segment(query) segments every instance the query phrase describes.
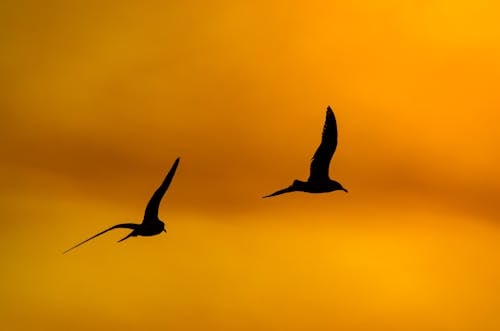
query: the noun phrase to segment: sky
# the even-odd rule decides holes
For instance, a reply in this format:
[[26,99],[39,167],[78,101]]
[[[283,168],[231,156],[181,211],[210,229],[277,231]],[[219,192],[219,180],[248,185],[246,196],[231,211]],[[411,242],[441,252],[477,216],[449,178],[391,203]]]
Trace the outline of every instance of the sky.
[[[500,4],[489,0],[381,1],[101,1],[4,1],[0,5],[0,205],[2,212],[0,319],[6,330],[372,330],[500,330],[500,229],[499,216],[500,179],[499,98],[500,72]],[[266,199],[260,197],[308,176],[309,162],[320,140],[327,104],[335,110],[340,141],[329,174],[350,191],[318,195],[294,193]],[[133,238],[117,243],[128,231],[116,229],[63,256],[62,251],[117,222],[141,222],[146,203],[177,157],[181,157],[179,168],[160,208],[160,218],[167,223],[168,233],[148,238]]]

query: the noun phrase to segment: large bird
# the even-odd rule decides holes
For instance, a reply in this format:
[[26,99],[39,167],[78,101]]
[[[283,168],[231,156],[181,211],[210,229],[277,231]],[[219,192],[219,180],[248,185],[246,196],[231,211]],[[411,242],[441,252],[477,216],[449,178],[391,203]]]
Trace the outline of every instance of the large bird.
[[164,223],[158,217],[158,212],[160,203],[170,184],[174,176],[177,167],[179,163],[180,158],[177,158],[165,178],[163,182],[153,195],[147,205],[142,223],[141,224],[133,223],[128,223],[118,224],[111,227],[81,242],[65,251],[65,253],[83,244],[88,241],[101,235],[111,230],[119,228],[125,228],[132,229],[133,231],[117,242],[120,242],[130,237],[141,236],[151,236],[159,234],[162,232],[166,232]]
[[319,193],[330,192],[338,190],[342,190],[348,192],[339,182],[330,179],[329,174],[329,165],[337,145],[337,129],[336,120],[332,109],[328,105],[326,113],[326,117],[323,129],[321,142],[312,159],[310,167],[310,175],[307,181],[294,180],[290,186],[263,197],[264,198],[270,197],[290,192],[301,191],[311,193]]

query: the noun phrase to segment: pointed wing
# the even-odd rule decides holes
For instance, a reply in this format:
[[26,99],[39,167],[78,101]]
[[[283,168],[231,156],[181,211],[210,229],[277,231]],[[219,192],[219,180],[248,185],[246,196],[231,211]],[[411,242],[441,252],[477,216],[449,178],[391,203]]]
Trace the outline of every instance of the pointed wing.
[[336,120],[332,110],[329,105],[327,108],[326,117],[323,129],[321,142],[314,155],[310,167],[310,175],[308,181],[323,181],[329,178],[329,167],[331,159],[336,149],[337,143],[337,129]]
[[146,223],[150,221],[156,220],[158,216],[158,211],[160,203],[170,184],[174,176],[177,167],[180,160],[180,158],[177,158],[165,178],[163,182],[158,189],[157,189],[148,203],[145,212],[143,223]]
[[90,240],[95,238],[111,230],[118,228],[124,228],[135,229],[139,227],[140,226],[139,224],[131,223],[126,223],[122,224],[119,224],[111,227],[87,239],[70,248],[63,252],[63,254],[64,254],[73,249],[85,243]]

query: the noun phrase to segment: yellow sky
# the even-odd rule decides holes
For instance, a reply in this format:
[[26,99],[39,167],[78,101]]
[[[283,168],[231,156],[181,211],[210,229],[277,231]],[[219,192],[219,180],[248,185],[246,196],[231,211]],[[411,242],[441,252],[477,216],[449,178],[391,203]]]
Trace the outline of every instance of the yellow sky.
[[[500,5],[492,1],[383,1],[251,1],[130,2],[4,1],[0,15],[0,165],[0,205],[4,213],[3,224],[0,317],[8,330],[160,330],[500,330],[499,242],[500,152],[499,126],[500,44]],[[339,128],[339,143],[330,174],[350,191],[320,195],[292,194],[265,200],[259,198],[308,175],[309,160],[319,142],[326,105],[334,107]],[[147,201],[177,156],[181,157],[180,166],[160,210],[160,218],[167,221],[168,235],[117,242],[125,233],[109,233],[63,257],[61,251],[116,222],[140,221]]]

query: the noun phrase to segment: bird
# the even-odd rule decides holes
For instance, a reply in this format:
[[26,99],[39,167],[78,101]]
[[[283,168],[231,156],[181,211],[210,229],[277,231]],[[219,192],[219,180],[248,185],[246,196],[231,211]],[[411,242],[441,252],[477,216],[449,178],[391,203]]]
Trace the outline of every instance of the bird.
[[141,224],[133,223],[124,223],[115,225],[81,242],[63,252],[64,254],[77,247],[113,229],[122,228],[132,229],[133,231],[117,242],[122,242],[130,237],[143,236],[151,236],[159,234],[162,232],[166,232],[165,225],[158,217],[158,212],[160,203],[170,184],[173,178],[180,160],[180,158],[177,158],[162,183],[154,193],[146,207],[143,220]]
[[263,197],[266,198],[275,196],[291,192],[300,191],[310,193],[323,193],[341,190],[348,192],[339,182],[330,179],[329,174],[329,165],[337,146],[338,134],[335,116],[330,106],[328,106],[326,112],[326,117],[323,129],[321,142],[312,159],[310,166],[310,174],[308,179],[306,182],[295,179],[290,186]]

